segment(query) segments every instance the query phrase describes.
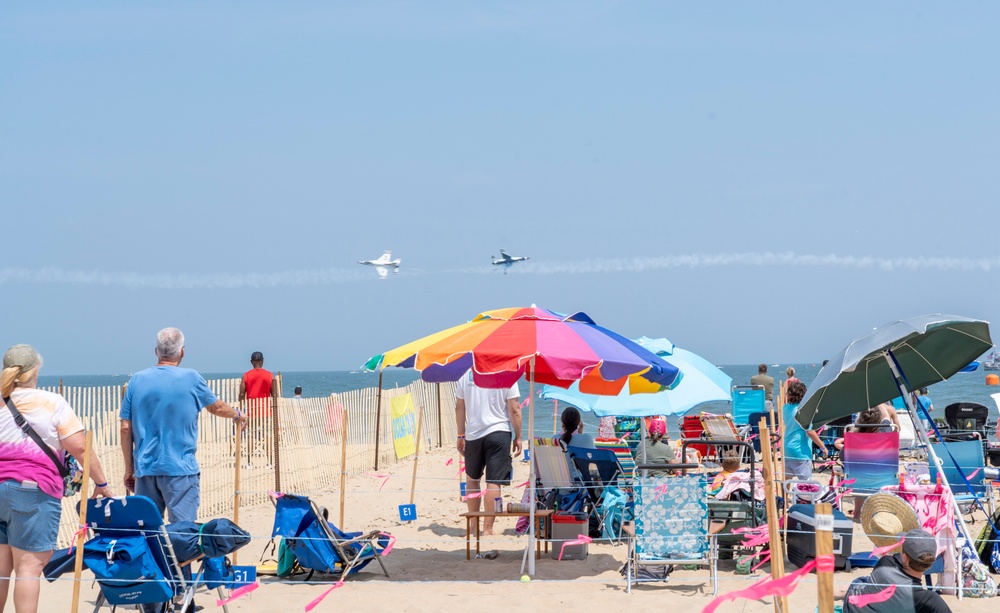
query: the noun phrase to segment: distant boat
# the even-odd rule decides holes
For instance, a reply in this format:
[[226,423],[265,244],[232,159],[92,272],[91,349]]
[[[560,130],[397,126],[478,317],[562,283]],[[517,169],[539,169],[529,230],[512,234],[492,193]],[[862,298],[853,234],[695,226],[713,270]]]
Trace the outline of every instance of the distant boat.
[[995,371],[1000,370],[1000,357],[997,353],[996,347],[994,347],[992,351],[987,355],[985,360],[981,363],[985,371]]

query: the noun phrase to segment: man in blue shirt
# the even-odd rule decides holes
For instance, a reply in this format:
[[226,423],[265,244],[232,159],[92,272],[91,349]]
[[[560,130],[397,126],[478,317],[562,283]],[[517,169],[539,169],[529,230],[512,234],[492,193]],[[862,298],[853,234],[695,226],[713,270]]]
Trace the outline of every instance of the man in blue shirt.
[[200,471],[196,457],[199,413],[203,408],[214,415],[233,419],[242,430],[246,428],[247,416],[216,397],[198,371],[178,367],[184,356],[184,337],[180,330],[166,327],[158,333],[156,349],[157,365],[136,373],[128,383],[120,412],[121,426],[121,439],[125,468],[124,484],[127,490],[150,498],[162,513],[169,513],[169,522],[196,521],[200,502]]

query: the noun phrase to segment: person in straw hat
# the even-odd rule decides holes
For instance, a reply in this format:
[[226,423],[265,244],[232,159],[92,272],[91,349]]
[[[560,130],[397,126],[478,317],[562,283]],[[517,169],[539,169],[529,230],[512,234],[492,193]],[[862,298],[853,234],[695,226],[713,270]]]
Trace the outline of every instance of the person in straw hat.
[[[879,493],[868,498],[862,508],[862,525],[873,544],[880,548],[899,544],[899,554],[882,556],[869,576],[856,579],[846,589],[843,613],[884,613],[904,611],[913,611],[917,613],[935,613],[950,612],[950,608],[937,593],[921,588],[923,575],[935,561],[937,554],[936,537],[919,528],[919,522],[915,512],[905,500],[893,494]],[[851,596],[876,594],[885,590],[895,585],[895,591],[890,598],[860,607],[851,602]]]

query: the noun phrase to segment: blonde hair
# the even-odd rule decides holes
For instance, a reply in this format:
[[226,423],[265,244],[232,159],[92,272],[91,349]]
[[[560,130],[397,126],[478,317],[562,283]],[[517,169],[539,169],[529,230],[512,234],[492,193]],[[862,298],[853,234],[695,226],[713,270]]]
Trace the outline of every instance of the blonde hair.
[[722,465],[723,470],[727,472],[736,472],[741,466],[741,459],[739,453],[734,450],[730,449],[723,454]]
[[793,366],[789,366],[786,370],[786,375],[789,377],[793,377],[795,374],[795,370]]
[[27,381],[32,379],[39,369],[40,363],[24,371],[21,366],[13,366],[4,368],[0,374],[0,393],[4,398],[9,397],[14,388]]

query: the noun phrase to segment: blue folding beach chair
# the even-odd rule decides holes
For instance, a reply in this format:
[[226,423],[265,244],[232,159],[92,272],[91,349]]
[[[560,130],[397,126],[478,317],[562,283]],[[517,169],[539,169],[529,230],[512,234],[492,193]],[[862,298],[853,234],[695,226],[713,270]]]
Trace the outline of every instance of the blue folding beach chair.
[[[95,574],[100,591],[94,610],[98,611],[105,603],[112,607],[137,605],[148,611],[186,611],[191,604],[197,588],[204,583],[208,559],[196,552],[191,560],[179,560],[168,531],[156,506],[149,498],[141,496],[88,500],[87,523],[94,536],[84,544],[84,565]],[[46,576],[51,580],[66,570],[72,570],[73,555],[62,549],[46,569]],[[198,558],[204,559],[200,572],[192,578],[185,577],[184,566]],[[222,582],[216,584],[220,599],[226,599]],[[176,532],[173,538],[186,537]]]
[[[603,503],[607,490],[619,484],[623,490],[626,485],[621,466],[615,453],[611,449],[601,448],[588,448],[567,446],[566,452],[578,471],[589,498],[591,514],[597,525],[597,531],[604,532],[605,522],[614,509],[605,507]],[[617,500],[618,496],[610,496],[608,500]]]
[[382,558],[384,550],[389,548],[392,537],[387,533],[376,530],[365,532],[343,532],[327,520],[327,511],[319,507],[307,497],[290,494],[280,494],[272,498],[275,505],[275,518],[271,538],[281,536],[300,569],[309,571],[308,580],[314,572],[338,575],[341,581],[367,566],[372,560],[376,560],[388,579],[389,575]]
[[[963,505],[969,505],[969,513],[974,512],[976,498],[987,505],[989,516],[992,517],[995,511],[994,489],[991,481],[985,477],[985,461],[981,444],[977,439],[959,442],[933,443],[932,447],[943,466],[943,471],[956,501]],[[938,474],[938,468],[931,462],[929,467],[931,481],[936,482]]]
[[733,420],[736,425],[745,425],[750,424],[750,418],[752,414],[766,412],[765,393],[763,386],[734,386],[732,389],[732,400]]

